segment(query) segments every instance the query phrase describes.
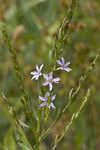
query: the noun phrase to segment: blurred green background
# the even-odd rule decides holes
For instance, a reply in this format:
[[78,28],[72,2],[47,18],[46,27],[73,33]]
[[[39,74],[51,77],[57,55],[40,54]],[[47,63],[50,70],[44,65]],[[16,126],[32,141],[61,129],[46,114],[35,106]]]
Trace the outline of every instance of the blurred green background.
[[[29,93],[30,97],[36,99],[33,94],[38,95],[38,91],[37,86],[35,81],[31,81],[30,73],[35,68],[35,64],[39,64],[43,63],[48,65],[52,62],[51,53],[55,43],[54,37],[61,22],[66,15],[67,11],[71,4],[71,0],[0,0],[0,29],[3,23],[5,23],[13,46],[16,51],[18,61],[25,74],[24,84],[27,92]],[[80,76],[87,68],[91,61],[96,55],[100,46],[100,0],[88,0],[86,1],[80,0],[79,5],[75,13],[69,29],[71,33],[68,39],[68,41],[64,47],[64,56],[66,60],[71,61],[72,72],[68,73],[63,72],[59,74],[62,78],[62,82],[55,91],[59,90],[59,94],[57,91],[57,98],[55,102],[56,107],[62,107],[66,104],[67,100],[67,94],[72,87],[76,87]],[[59,121],[53,129],[49,137],[42,143],[43,147],[41,150],[50,150],[51,138],[53,142],[56,133],[60,133],[63,128],[64,122],[69,119],[72,113],[77,107],[78,102],[84,95],[87,89],[90,88],[92,92],[87,105],[81,114],[79,119],[75,121],[70,131],[62,141],[57,148],[57,150],[100,150],[100,85],[100,60],[99,58],[94,69],[86,81],[83,85],[78,97],[75,100],[75,102],[64,115],[61,121]],[[8,49],[3,40],[1,30],[0,32],[0,88],[5,94],[8,98],[11,104],[14,106],[18,103],[18,116],[20,119],[20,114],[22,114],[23,110],[19,105],[19,101],[21,94],[18,81],[15,73],[13,69],[13,64]],[[16,140],[14,134],[13,122],[10,117],[7,111],[4,103],[0,99],[0,144],[1,150],[21,150],[17,147]],[[28,132],[28,136],[30,140],[30,144],[32,141],[32,133]],[[52,115],[51,118],[52,121]]]

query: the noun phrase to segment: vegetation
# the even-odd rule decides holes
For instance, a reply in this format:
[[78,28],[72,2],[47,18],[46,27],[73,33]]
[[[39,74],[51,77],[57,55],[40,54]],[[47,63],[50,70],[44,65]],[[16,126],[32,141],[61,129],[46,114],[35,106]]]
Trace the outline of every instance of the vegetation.
[[30,0],[31,1],[23,0],[1,0],[0,3],[0,150],[76,150],[99,150],[100,140],[99,128],[100,124],[99,118],[100,92],[99,76],[100,72],[99,66],[100,52],[100,44],[99,40],[100,32],[100,2],[97,0],[89,0],[85,1],[79,0]]

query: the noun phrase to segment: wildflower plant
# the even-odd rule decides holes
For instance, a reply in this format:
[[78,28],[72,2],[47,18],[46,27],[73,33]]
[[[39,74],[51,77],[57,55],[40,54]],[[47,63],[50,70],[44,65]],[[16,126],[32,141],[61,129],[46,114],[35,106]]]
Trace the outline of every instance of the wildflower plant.
[[[74,101],[75,98],[78,98],[77,94],[78,95],[81,89],[81,88],[88,77],[90,72],[92,71],[97,60],[100,54],[100,51],[96,56],[91,62],[84,73],[83,72],[79,79],[78,86],[76,87],[71,89],[67,95],[67,101],[64,106],[63,108],[58,108],[56,105],[58,101],[57,96],[58,98],[58,91],[54,90],[56,86],[60,86],[62,83],[62,78],[60,75],[62,72],[70,76],[70,73],[73,72],[72,61],[66,59],[66,55],[65,57],[63,51],[65,50],[64,46],[68,39],[67,37],[72,33],[69,32],[69,26],[71,22],[75,11],[79,3],[77,0],[72,0],[72,3],[69,10],[67,15],[63,20],[60,26],[59,27],[55,37],[55,43],[51,56],[52,54],[53,63],[49,65],[51,66],[49,72],[47,67],[46,69],[46,64],[44,63],[40,65],[36,64],[36,69],[31,68],[31,70],[28,74],[29,79],[31,83],[37,83],[37,85],[39,85],[37,94],[32,99],[26,89],[25,91],[24,80],[24,76],[21,68],[17,60],[17,55],[13,48],[12,43],[10,42],[8,34],[6,30],[6,26],[3,26],[2,30],[4,41],[8,47],[9,51],[11,55],[12,61],[14,65],[14,70],[19,81],[19,85],[21,93],[20,101],[17,105],[16,107],[14,107],[9,103],[8,99],[1,90],[0,95],[0,97],[5,103],[8,112],[10,113],[12,120],[14,120],[12,125],[14,129],[13,130],[18,148],[21,148],[27,150],[42,150],[41,146],[42,144],[49,135],[55,126],[58,121],[61,120],[64,114],[69,108]],[[70,121],[65,121],[65,124],[61,132],[61,133],[56,134],[56,137],[53,137],[53,142],[51,145],[50,149],[53,150],[57,149],[57,147],[59,143],[64,137],[70,128],[73,123],[79,116],[81,112],[89,98],[90,94],[90,88],[88,88],[85,95],[84,96],[80,98],[80,104],[78,108],[72,114],[69,120]],[[50,114],[52,117],[54,113],[55,114],[56,114],[52,122],[50,119]],[[16,114],[21,111],[23,111],[21,117]],[[34,104],[33,99],[36,102],[36,105]],[[18,109],[18,105],[22,109]],[[59,75],[57,75],[58,70],[59,71]],[[31,133],[28,136],[27,133]]]
[[[48,74],[44,74],[41,72],[44,65],[42,64],[39,69],[38,65],[36,65],[36,68],[37,72],[31,72],[31,75],[33,75],[32,80],[35,79],[33,80],[38,80],[39,78],[39,76],[43,76],[43,77],[46,81],[42,83],[42,86],[46,86],[49,85],[49,91],[51,92],[53,89],[53,83],[59,83],[60,79],[60,77],[53,78],[53,72],[51,72]],[[39,99],[44,102],[41,104],[40,103],[40,107],[42,107],[47,106],[50,110],[51,106],[53,108],[55,108],[55,107],[52,101],[56,98],[56,95],[51,96],[49,104],[48,101],[49,98],[51,93],[50,93],[47,91],[44,97],[39,96]],[[65,70],[69,72],[69,71],[73,70],[71,68],[67,67],[69,63],[69,62],[65,64],[64,63],[64,57],[62,57],[62,62],[61,64],[60,60],[57,60],[57,63],[58,61],[60,65],[62,65],[63,62],[63,66],[59,68],[61,68],[61,70]]]

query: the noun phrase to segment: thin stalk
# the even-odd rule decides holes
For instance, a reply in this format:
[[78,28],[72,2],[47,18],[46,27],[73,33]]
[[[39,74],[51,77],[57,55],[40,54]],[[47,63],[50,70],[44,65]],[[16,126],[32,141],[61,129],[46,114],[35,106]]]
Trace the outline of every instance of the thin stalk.
[[83,98],[82,103],[79,109],[74,113],[73,114],[68,124],[66,124],[64,129],[61,133],[61,135],[57,136],[57,139],[56,137],[54,145],[52,149],[53,150],[55,150],[58,144],[64,137],[70,128],[73,123],[73,121],[77,119],[79,116],[79,115],[84,107],[86,103],[87,102],[90,95],[90,89],[88,89],[88,90],[85,97]]

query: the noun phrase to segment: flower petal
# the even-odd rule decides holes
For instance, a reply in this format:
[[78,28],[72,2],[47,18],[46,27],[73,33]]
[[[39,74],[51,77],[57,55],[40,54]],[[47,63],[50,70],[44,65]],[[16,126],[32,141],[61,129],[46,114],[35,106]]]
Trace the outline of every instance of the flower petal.
[[70,72],[72,69],[68,67],[64,68],[65,71]]
[[43,63],[40,67],[39,71],[40,69],[40,73],[44,65]]
[[48,74],[43,74],[44,79],[48,80]]
[[59,67],[59,69],[64,70],[64,67]]
[[42,102],[44,103],[40,104],[40,107],[45,107],[43,106],[47,105],[47,102]]
[[56,95],[54,95],[51,97],[51,101],[55,101],[54,100],[56,97]]
[[40,71],[38,65],[36,63],[36,69],[38,73]]
[[51,107],[55,109],[56,108],[52,102],[48,107],[50,110]]
[[64,58],[63,56],[61,59],[62,61],[63,66],[64,65],[64,61],[65,63]]
[[36,73],[38,72],[32,72],[29,74],[34,75],[38,74]]
[[49,75],[48,80],[52,80],[53,76],[53,72],[50,72]]
[[31,79],[31,80],[36,79],[34,80],[38,80],[39,76],[40,75],[34,75]]
[[36,77],[34,76],[30,79],[32,80]]
[[53,85],[52,87],[52,83],[49,83],[49,90],[52,91]]
[[69,62],[68,62],[64,64],[64,67],[66,67],[71,63]]
[[56,64],[63,65],[61,61],[59,60],[55,61],[58,63]]
[[48,97],[50,96],[50,93],[48,91],[45,96]]
[[56,78],[54,78],[53,81],[54,83],[58,83],[60,80],[60,78],[58,77]]
[[43,97],[39,96],[39,99],[42,101],[47,101],[49,99],[47,97]]

